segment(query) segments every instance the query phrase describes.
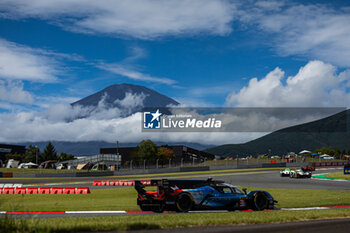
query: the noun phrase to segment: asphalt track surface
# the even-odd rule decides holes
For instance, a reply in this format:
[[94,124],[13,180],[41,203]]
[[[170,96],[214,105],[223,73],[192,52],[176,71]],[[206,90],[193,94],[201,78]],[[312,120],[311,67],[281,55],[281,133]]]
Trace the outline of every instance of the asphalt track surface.
[[[272,188],[289,189],[304,189],[327,190],[350,190],[350,182],[343,182],[331,180],[323,180],[304,178],[298,178],[300,179],[279,176],[279,170],[249,171],[241,171],[237,170],[236,172],[224,173],[226,174],[212,172],[214,173],[203,176],[203,174],[197,175],[188,175],[186,176],[182,174],[178,176],[174,175],[166,177],[180,179],[205,179],[209,177],[218,180],[222,180],[226,182],[237,186],[250,187]],[[146,178],[136,178],[131,176],[129,177],[124,177],[120,178],[116,177],[97,177],[93,178],[89,177],[85,177],[78,179],[63,179],[59,178],[41,179],[1,179],[0,183],[15,183],[28,184],[38,183],[34,186],[42,186],[46,183],[52,183],[48,186],[62,186],[67,187],[72,186],[77,187],[81,186],[93,189],[122,188],[117,186],[92,186],[92,180],[114,180],[118,179],[122,180],[131,179],[138,179],[143,180]],[[338,172],[343,170],[343,168],[334,168],[329,170],[318,170],[312,173],[314,174],[318,174],[330,172]],[[60,182],[65,182],[65,184],[58,183]],[[161,173],[158,177],[162,177]]]
[[[293,189],[305,189],[328,190],[350,190],[350,182],[343,181],[323,180],[314,179],[306,178],[298,178],[280,177],[278,170],[273,172],[263,172],[256,174],[239,174],[216,176],[214,177],[215,179],[224,180],[225,182],[233,184],[237,186],[257,187],[268,188]],[[330,170],[320,170],[313,173],[313,174],[317,174],[331,172],[337,172],[342,171],[342,167],[338,169]]]
[[[52,177],[36,178],[38,177],[32,178],[21,178],[17,177],[13,178],[1,178],[0,181],[2,183],[10,183],[33,184],[40,184],[51,183],[74,182],[91,182],[94,180],[120,180],[135,179],[139,179],[141,180],[145,178],[137,178],[131,175],[124,175],[119,177],[117,176],[109,177],[103,176],[105,177]],[[235,170],[231,170],[226,172],[214,171],[210,174],[225,174],[229,175],[239,173],[247,173],[263,171],[261,169],[259,170],[254,169],[246,170],[237,169]],[[165,176],[171,178],[176,178],[187,177],[191,176],[196,177],[196,175],[189,175],[185,173],[178,174],[174,173],[169,174],[165,174],[159,173],[161,174],[150,174],[150,177],[156,177],[154,176],[160,177]],[[280,170],[272,169],[265,169],[264,171],[278,172]],[[136,176],[136,177],[140,177],[140,175],[145,176],[146,178],[147,174],[140,174]],[[197,173],[202,173],[201,171]],[[203,174],[202,177],[203,179]]]
[[[267,224],[241,225],[231,226],[215,226],[201,227],[179,228],[175,228],[171,229],[172,233],[194,232],[209,233],[229,233],[233,232],[254,233],[258,232],[261,233],[304,233],[308,232],[327,233],[331,232],[336,233],[348,233],[350,228],[350,219],[347,218],[345,219],[314,220],[310,221],[298,222],[281,223]],[[168,233],[170,230],[168,229],[159,229],[155,230],[145,230],[131,231],[129,232],[146,233]]]

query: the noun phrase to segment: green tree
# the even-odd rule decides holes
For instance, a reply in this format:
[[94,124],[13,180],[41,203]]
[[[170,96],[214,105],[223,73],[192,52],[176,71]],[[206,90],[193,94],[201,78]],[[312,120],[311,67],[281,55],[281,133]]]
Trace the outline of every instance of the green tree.
[[327,154],[331,156],[333,156],[339,158],[341,157],[341,151],[337,148],[328,147],[325,147],[321,148],[315,150],[316,153]]
[[[31,145],[29,145],[29,147],[25,154],[24,162],[27,162],[40,163],[40,149],[38,147]],[[38,161],[36,161],[37,159],[37,155],[38,157]]]
[[332,156],[334,155],[334,151],[332,147],[325,147],[321,148],[315,150],[316,153],[327,154],[331,156]]
[[6,162],[7,164],[8,160],[13,159],[17,161],[19,161],[19,163],[22,163],[24,160],[24,155],[22,154],[14,153],[10,153],[5,155],[6,159],[5,163]]
[[159,147],[157,150],[157,157],[162,164],[168,161],[170,160],[168,159],[174,159],[175,157],[174,151],[168,148],[164,147]]
[[61,161],[73,160],[77,158],[75,157],[71,154],[66,154],[68,153],[61,152],[59,157],[58,160]]
[[46,146],[43,152],[41,157],[42,161],[54,160],[58,160],[57,152],[56,151],[52,143],[50,141]]
[[153,142],[150,140],[142,140],[137,147],[137,152],[133,159],[140,162],[144,160],[146,160],[149,162],[153,163],[156,161],[157,157],[157,145]]

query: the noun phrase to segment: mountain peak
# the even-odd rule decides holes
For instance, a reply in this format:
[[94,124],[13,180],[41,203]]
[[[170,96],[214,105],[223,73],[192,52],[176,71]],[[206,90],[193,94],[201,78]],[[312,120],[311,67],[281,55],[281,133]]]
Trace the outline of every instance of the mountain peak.
[[178,102],[166,96],[144,86],[137,85],[133,84],[123,83],[121,84],[115,84],[111,85],[96,93],[86,97],[82,99],[71,104],[73,106],[79,105],[83,107],[87,107],[91,109],[98,108],[102,101],[105,108],[117,108],[122,111],[128,109],[127,113],[122,114],[125,116],[141,111],[145,107],[165,107],[171,105],[179,105]]

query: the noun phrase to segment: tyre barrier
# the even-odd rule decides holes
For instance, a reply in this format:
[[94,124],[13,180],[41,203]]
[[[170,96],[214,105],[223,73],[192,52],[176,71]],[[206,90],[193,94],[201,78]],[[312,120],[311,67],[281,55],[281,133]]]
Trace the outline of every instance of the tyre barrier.
[[[104,180],[102,181],[95,181],[93,182],[93,186],[134,186],[135,182],[134,180]],[[149,180],[141,180],[140,182],[145,185],[150,185],[151,183],[151,181]]]
[[0,194],[89,194],[91,193],[89,187],[3,187],[5,188],[0,188]]

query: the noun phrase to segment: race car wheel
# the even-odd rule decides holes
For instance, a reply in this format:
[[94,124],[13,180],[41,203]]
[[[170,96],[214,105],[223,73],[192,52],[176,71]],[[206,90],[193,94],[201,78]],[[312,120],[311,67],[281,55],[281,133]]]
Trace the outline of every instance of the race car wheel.
[[269,204],[269,200],[265,193],[261,192],[258,192],[254,194],[254,196],[253,203],[254,201],[253,209],[256,210],[262,210],[267,209]]
[[165,207],[164,205],[156,206],[146,206],[141,204],[140,207],[141,210],[144,211],[152,211],[157,213],[161,213],[164,212]]
[[160,207],[156,207],[151,210],[156,213],[160,213],[164,212],[165,208],[165,206],[163,205],[158,206]]
[[149,206],[145,206],[141,204],[140,205],[140,209],[143,211],[150,211],[150,207]]
[[178,212],[187,212],[191,210],[193,205],[193,200],[192,196],[188,193],[182,193],[177,197],[176,202],[176,208]]

